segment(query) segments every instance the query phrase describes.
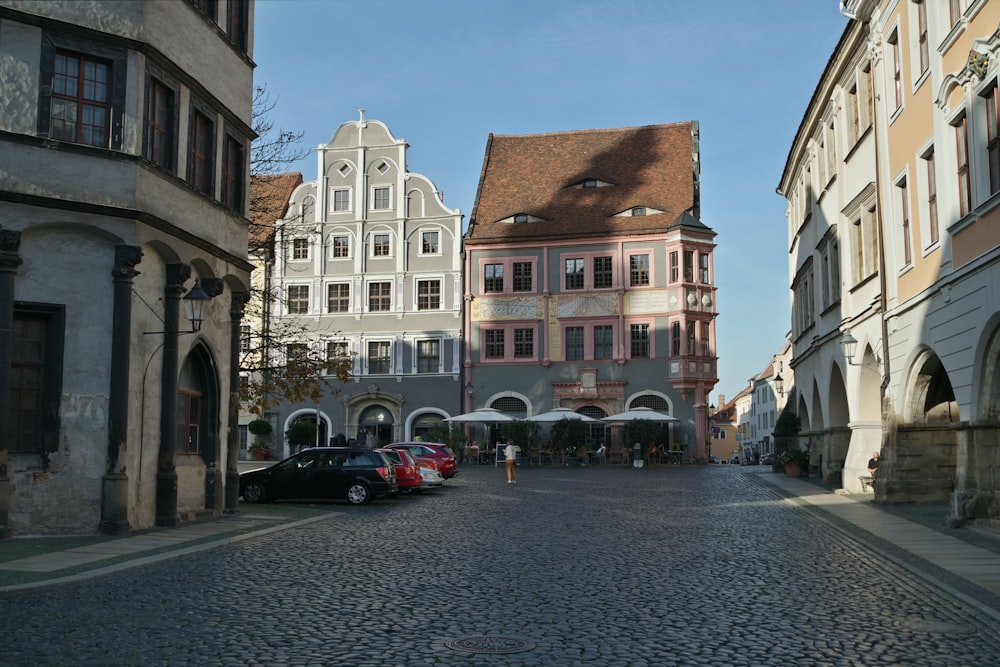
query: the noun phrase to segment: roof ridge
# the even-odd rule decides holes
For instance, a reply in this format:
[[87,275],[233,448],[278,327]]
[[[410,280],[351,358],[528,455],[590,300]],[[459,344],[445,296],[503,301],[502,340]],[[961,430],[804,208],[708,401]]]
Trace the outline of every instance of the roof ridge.
[[609,128],[597,128],[522,134],[491,134],[497,138],[514,138],[560,136],[577,135],[597,133],[622,133],[639,130],[663,129],[673,127],[680,127],[686,125],[691,125],[693,121],[689,120],[669,123]]

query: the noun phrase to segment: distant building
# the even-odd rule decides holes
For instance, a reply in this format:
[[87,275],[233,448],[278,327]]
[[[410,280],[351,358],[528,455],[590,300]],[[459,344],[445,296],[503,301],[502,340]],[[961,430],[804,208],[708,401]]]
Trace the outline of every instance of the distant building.
[[328,393],[319,405],[284,402],[272,416],[281,435],[299,418],[319,422],[318,441],[325,444],[338,434],[366,445],[383,445],[417,436],[461,411],[461,292],[462,214],[443,205],[443,196],[426,176],[408,171],[406,141],[393,136],[383,122],[366,119],[362,113],[359,120],[342,123],[328,143],[317,147],[318,177],[294,189],[285,216],[276,221],[272,277],[277,300],[271,302],[270,326],[291,323],[299,332],[274,354],[286,358],[307,349],[333,360],[351,358],[351,379],[336,395]]
[[[237,504],[235,437],[238,325],[249,286],[246,207],[251,128],[253,13],[252,1],[152,2],[137,0],[108,3],[0,2],[0,61],[3,72],[0,119],[0,531],[13,534],[119,533],[219,514]],[[187,318],[181,304],[205,307]]]
[[[706,456],[708,394],[717,382],[715,339],[714,232],[700,221],[698,125],[694,121],[654,126],[516,136],[489,135],[474,211],[465,238],[465,410],[489,406],[522,418],[562,406],[598,419],[640,405],[675,415],[679,420],[665,436],[685,445],[693,455]],[[597,427],[591,438],[605,439],[604,427]]]
[[801,419],[815,466],[821,461],[825,474],[843,468],[843,487],[858,493],[872,451],[883,452],[875,497],[894,501],[951,500],[954,521],[997,516],[998,486],[996,472],[999,386],[995,369],[1000,359],[1000,295],[995,288],[1000,249],[1000,172],[998,78],[1000,71],[1000,4],[993,2],[903,2],[846,0],[841,11],[851,19],[822,76],[791,147],[778,189],[787,197],[791,289],[794,294],[792,337],[796,390],[794,408]]

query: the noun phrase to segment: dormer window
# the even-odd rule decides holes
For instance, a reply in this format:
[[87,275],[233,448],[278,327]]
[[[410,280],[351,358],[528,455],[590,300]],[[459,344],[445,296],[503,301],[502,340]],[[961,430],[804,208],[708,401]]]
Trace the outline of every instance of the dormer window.
[[521,224],[542,222],[542,219],[526,213],[518,213],[497,221],[497,222],[507,224]]
[[646,216],[646,207],[634,207],[632,210],[632,216]]
[[616,214],[615,217],[626,217],[649,216],[663,213],[663,211],[659,209],[642,206],[634,206],[624,210]]
[[614,184],[597,179],[591,178],[586,178],[569,185],[568,187],[579,189],[592,189],[612,186]]

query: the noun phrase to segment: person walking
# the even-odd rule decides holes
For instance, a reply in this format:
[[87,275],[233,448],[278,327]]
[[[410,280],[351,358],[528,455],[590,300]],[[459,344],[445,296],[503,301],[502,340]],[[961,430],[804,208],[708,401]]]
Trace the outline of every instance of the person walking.
[[512,439],[508,439],[505,449],[505,460],[508,484],[516,484],[516,470],[517,456],[520,451],[520,447],[515,445]]

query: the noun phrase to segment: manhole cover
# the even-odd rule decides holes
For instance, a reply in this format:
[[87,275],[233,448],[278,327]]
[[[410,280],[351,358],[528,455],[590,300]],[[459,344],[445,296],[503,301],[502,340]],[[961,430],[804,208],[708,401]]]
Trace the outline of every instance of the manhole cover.
[[971,634],[975,632],[974,628],[966,624],[935,619],[913,618],[905,618],[894,622],[895,626],[903,630],[917,632],[921,632],[939,634]]
[[445,645],[450,649],[481,654],[502,654],[522,652],[535,648],[535,643],[521,638],[495,635],[482,635],[461,638],[446,641]]

